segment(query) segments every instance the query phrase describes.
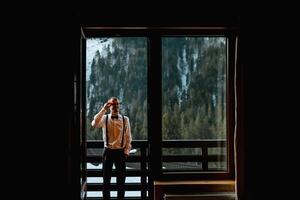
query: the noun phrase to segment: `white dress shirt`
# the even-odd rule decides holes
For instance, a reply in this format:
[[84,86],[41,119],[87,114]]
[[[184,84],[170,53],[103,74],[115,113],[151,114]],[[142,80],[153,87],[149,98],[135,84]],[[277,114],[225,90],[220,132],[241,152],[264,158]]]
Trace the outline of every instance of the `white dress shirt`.
[[[131,131],[129,119],[127,116],[124,116],[125,124],[124,129],[125,129],[124,133],[124,137],[123,134],[123,119],[122,115],[118,114],[118,119],[111,119],[111,114],[105,115],[106,109],[102,108],[99,113],[95,115],[92,124],[93,125],[98,128],[102,127],[104,145],[106,148],[115,149],[124,149],[124,153],[128,156],[131,149],[131,142],[132,140]],[[107,145],[106,134],[107,136],[106,131],[108,128],[108,143]],[[101,119],[96,125],[96,122],[95,124],[96,118],[98,122],[99,117]],[[106,117],[108,117],[107,124],[108,127],[106,127]],[[123,136],[123,146],[121,146],[122,140],[122,136]]]

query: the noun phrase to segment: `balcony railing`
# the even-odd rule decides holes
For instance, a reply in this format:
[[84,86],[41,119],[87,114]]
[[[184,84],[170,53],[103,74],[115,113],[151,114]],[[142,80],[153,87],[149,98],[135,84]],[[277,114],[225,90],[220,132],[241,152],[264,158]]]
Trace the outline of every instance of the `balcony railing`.
[[[132,149],[135,149],[127,159],[126,180],[132,178],[139,181],[137,182],[126,181],[125,186],[125,191],[134,191],[140,195],[131,196],[125,193],[127,200],[134,199],[140,199],[144,200],[149,199],[150,191],[150,186],[153,180],[149,176],[149,168],[148,170],[149,156],[148,141],[144,140],[132,141]],[[221,162],[225,160],[226,155],[211,155],[207,152],[209,148],[222,148],[226,147],[226,140],[207,140],[191,141],[183,140],[179,141],[163,141],[163,148],[201,148],[201,155],[164,155],[162,159],[165,162],[197,162],[202,164],[202,168],[196,169],[199,171],[209,171],[208,162]],[[87,167],[87,200],[98,199],[102,199],[99,194],[98,198],[93,195],[89,195],[90,192],[97,192],[98,195],[103,188],[103,184],[101,181],[93,182],[89,181],[89,179],[102,179],[102,161],[103,141],[87,141],[87,155],[86,162],[91,165],[96,167]],[[111,191],[117,191],[117,185],[112,182]],[[114,169],[111,176],[115,177],[116,175]]]

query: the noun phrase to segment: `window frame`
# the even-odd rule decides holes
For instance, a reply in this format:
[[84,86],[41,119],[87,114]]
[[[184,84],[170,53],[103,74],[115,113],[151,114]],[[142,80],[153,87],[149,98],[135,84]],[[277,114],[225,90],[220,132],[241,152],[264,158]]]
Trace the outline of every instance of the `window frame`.
[[[236,69],[236,39],[238,35],[238,30],[234,27],[81,27],[82,34],[85,38],[92,37],[148,37],[148,51],[147,68],[148,78],[147,82],[148,122],[149,160],[149,177],[153,177],[154,180],[169,180],[200,179],[235,179],[234,148],[234,133],[236,125],[236,120],[235,120],[237,113],[235,112],[236,104],[236,93],[235,89]],[[162,146],[163,142],[162,137],[162,61],[162,37],[177,37],[185,36],[189,37],[222,36],[226,37],[227,41],[227,71],[226,106],[227,146],[227,171],[197,172],[162,172]],[[157,162],[159,158],[161,162]],[[83,71],[86,69],[83,66]]]

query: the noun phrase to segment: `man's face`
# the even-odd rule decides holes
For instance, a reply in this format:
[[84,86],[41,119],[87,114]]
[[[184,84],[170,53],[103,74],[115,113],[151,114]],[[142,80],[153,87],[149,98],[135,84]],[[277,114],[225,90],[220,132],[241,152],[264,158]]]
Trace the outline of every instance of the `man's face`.
[[112,112],[119,112],[119,103],[117,99],[112,99],[110,100],[111,106],[110,108]]

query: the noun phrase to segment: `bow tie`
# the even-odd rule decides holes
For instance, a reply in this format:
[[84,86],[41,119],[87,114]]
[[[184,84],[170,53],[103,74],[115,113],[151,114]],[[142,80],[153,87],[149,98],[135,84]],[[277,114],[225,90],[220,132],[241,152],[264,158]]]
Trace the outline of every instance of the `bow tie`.
[[118,115],[114,116],[111,116],[111,119],[118,119]]

